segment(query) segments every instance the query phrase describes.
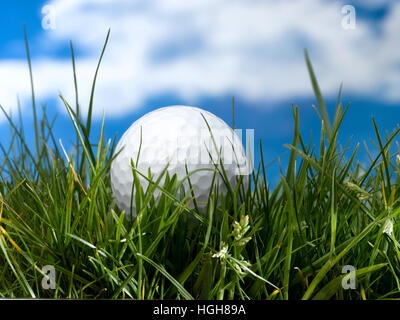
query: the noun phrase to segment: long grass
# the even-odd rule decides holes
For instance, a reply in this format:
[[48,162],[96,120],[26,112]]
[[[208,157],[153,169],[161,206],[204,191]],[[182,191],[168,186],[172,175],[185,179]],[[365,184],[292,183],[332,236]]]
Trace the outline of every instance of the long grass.
[[[108,40],[108,34],[94,77],[89,108],[84,122],[78,99],[75,62],[72,44],[71,49],[76,101],[69,102],[60,96],[75,129],[76,139],[75,151],[68,154],[59,139],[53,135],[54,120],[48,119],[45,111],[37,118],[32,81],[32,99],[34,114],[35,141],[33,151],[27,142],[22,121],[15,121],[1,106],[12,133],[9,146],[1,146],[0,177],[0,297],[159,299],[378,299],[400,298],[398,231],[400,162],[391,151],[391,146],[400,128],[382,138],[375,123],[371,129],[375,132],[378,155],[363,167],[357,160],[358,144],[354,151],[337,143],[340,126],[349,106],[343,108],[339,91],[334,117],[331,122],[307,52],[305,57],[317,103],[315,109],[321,120],[321,135],[317,142],[303,140],[299,125],[300,115],[297,107],[293,107],[294,130],[292,143],[285,146],[290,150],[288,167],[281,172],[281,181],[272,191],[269,186],[260,142],[261,161],[251,176],[251,183],[246,187],[241,181],[225,195],[211,192],[205,214],[190,208],[191,194],[182,199],[178,197],[180,189],[178,178],[166,175],[150,183],[148,190],[141,189],[133,160],[134,194],[138,212],[137,218],[130,220],[116,206],[110,187],[110,165],[114,157],[115,139],[105,137],[103,120],[98,141],[93,141],[91,134],[92,114],[97,72]],[[45,265],[55,266],[55,289],[45,289],[42,285]],[[347,265],[355,266],[355,289],[342,288],[347,279],[341,269]],[[188,228],[186,224],[194,219],[198,221],[195,228]],[[159,200],[153,197],[157,188],[163,192]],[[26,41],[30,74],[33,79],[28,46]]]

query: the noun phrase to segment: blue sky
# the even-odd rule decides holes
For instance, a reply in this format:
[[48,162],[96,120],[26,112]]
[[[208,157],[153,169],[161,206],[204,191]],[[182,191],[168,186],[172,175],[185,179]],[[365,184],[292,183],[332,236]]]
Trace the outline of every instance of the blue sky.
[[[12,113],[16,113],[16,95],[20,97],[26,131],[32,129],[29,80],[23,36],[23,23],[27,25],[33,66],[35,88],[39,105],[45,104],[52,115],[58,114],[55,133],[67,146],[70,142],[72,127],[58,98],[58,93],[62,93],[69,102],[74,103],[72,71],[68,40],[73,41],[77,56],[78,81],[81,109],[87,108],[90,86],[98,59],[108,28],[111,28],[110,40],[99,75],[95,101],[95,129],[100,126],[101,117],[104,111],[107,137],[120,136],[138,116],[159,107],[177,104],[193,105],[209,110],[224,119],[228,124],[232,123],[232,95],[236,101],[236,127],[255,129],[256,163],[259,158],[258,145],[261,138],[266,164],[275,161],[269,168],[271,181],[278,179],[279,166],[276,160],[279,156],[284,165],[287,160],[287,150],[283,145],[291,142],[293,128],[292,103],[299,106],[302,132],[307,142],[312,130],[315,144],[319,142],[320,122],[312,106],[315,101],[303,57],[303,48],[308,49],[331,115],[332,115],[339,83],[344,85],[342,103],[352,103],[343,123],[340,139],[344,144],[351,136],[355,144],[373,138],[372,114],[383,132],[394,130],[400,118],[400,2],[385,0],[333,1],[321,0],[300,0],[296,1],[254,0],[241,1],[229,0],[148,0],[144,1],[126,0],[82,0],[28,1],[17,0],[2,3],[2,18],[0,22],[0,104]],[[342,23],[344,15],[341,10],[344,5],[353,5],[356,11],[356,29],[345,29]],[[4,118],[0,116],[1,143],[7,144],[9,128]],[[56,28],[44,29],[42,23],[49,11],[41,11],[47,5]],[[360,150],[359,159],[366,162],[366,153]]]

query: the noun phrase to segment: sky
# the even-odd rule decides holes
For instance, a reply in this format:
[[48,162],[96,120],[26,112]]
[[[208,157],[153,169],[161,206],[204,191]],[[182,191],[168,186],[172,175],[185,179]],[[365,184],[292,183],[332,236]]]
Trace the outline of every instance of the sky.
[[[38,106],[45,105],[51,115],[57,114],[55,134],[66,145],[72,142],[71,135],[72,126],[59,97],[61,93],[71,105],[75,104],[75,97],[69,41],[73,43],[76,59],[79,103],[83,112],[87,111],[91,85],[98,60],[109,28],[110,37],[99,72],[94,101],[94,130],[92,140],[96,141],[103,114],[105,118],[105,130],[108,137],[120,136],[140,116],[159,107],[178,104],[196,106],[212,112],[232,126],[232,97],[235,97],[235,127],[242,129],[254,129],[256,166],[260,158],[258,145],[262,143],[265,162],[272,182],[279,179],[279,163],[287,164],[288,150],[283,144],[291,143],[294,125],[291,105],[298,105],[300,113],[300,128],[306,142],[313,134],[313,141],[318,146],[321,123],[313,107],[316,103],[304,59],[304,48],[308,51],[331,117],[334,111],[339,86],[343,82],[342,103],[350,106],[340,133],[340,142],[344,144],[352,137],[352,145],[373,139],[372,115],[382,132],[391,131],[397,126],[400,116],[400,2],[387,0],[332,1],[328,0],[81,0],[27,1],[2,1],[0,25],[0,104],[11,114],[16,114],[18,97],[26,130],[32,129],[32,112],[29,77],[24,40],[23,26],[26,25],[31,53],[34,84]],[[7,145],[9,127],[4,116],[0,115],[0,142]],[[367,155],[361,149],[358,159],[367,162]]]

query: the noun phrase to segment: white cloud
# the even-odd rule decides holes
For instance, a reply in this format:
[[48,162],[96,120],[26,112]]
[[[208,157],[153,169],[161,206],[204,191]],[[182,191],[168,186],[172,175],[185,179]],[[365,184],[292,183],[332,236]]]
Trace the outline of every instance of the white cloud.
[[[308,47],[322,90],[327,94],[335,95],[339,84],[343,80],[346,91],[396,102],[400,101],[400,42],[398,31],[400,27],[400,4],[393,5],[390,14],[381,22],[382,32],[378,37],[371,22],[357,19],[356,30],[343,30],[342,23],[341,3],[321,0],[276,1],[194,0],[150,0],[146,1],[130,0],[56,0],[50,3],[56,8],[56,30],[43,31],[43,36],[35,40],[50,45],[64,44],[71,39],[86,54],[77,60],[79,92],[83,109],[88,104],[91,82],[107,29],[111,28],[110,40],[99,75],[95,99],[95,116],[101,116],[104,108],[108,116],[119,116],[130,110],[142,107],[148,97],[167,92],[171,92],[190,102],[204,95],[215,95],[232,94],[251,100],[273,101],[311,95],[312,93],[303,55],[303,48]],[[71,60],[44,56],[33,62],[35,86],[39,99],[55,98],[60,90],[70,102],[74,103]],[[29,82],[26,61],[0,60],[0,74],[7,75],[0,79],[0,104],[12,106],[17,92],[23,97],[29,97]]]

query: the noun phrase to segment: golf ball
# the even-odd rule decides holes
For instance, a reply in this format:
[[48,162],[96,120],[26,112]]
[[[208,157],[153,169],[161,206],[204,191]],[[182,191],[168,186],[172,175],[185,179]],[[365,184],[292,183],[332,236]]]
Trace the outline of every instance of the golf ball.
[[[127,217],[130,218],[130,212],[136,217],[135,190],[132,194],[133,174],[131,160],[135,165],[137,170],[149,178],[150,169],[152,182],[156,180],[166,167],[170,177],[177,173],[178,182],[182,180],[183,186],[186,193],[190,191],[190,186],[187,177],[187,169],[198,208],[206,208],[211,188],[217,185],[220,193],[224,193],[228,190],[221,174],[222,165],[229,184],[234,188],[240,175],[246,174],[247,160],[242,143],[238,136],[222,119],[207,111],[196,107],[186,106],[170,106],[154,110],[146,114],[133,123],[123,135],[117,145],[115,151],[117,155],[111,165],[111,185],[118,207],[126,212]],[[148,180],[142,176],[138,175],[141,187],[145,193],[149,184]],[[156,188],[153,194],[157,200],[162,191]],[[159,185],[163,187],[164,177]],[[193,209],[193,200],[189,205]],[[192,193],[186,200],[192,198]],[[213,184],[214,171],[216,172]]]

